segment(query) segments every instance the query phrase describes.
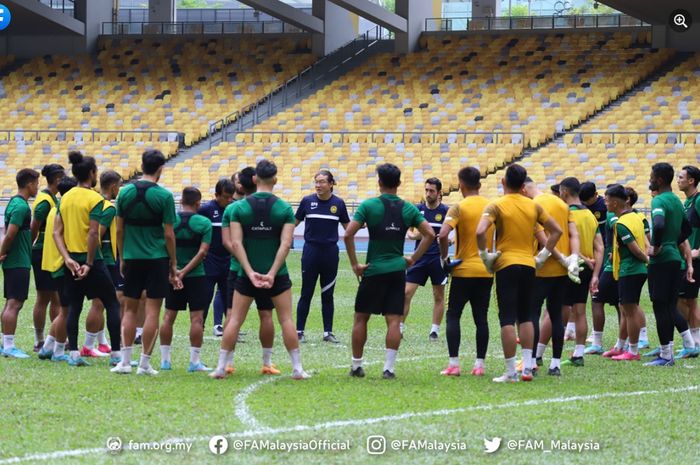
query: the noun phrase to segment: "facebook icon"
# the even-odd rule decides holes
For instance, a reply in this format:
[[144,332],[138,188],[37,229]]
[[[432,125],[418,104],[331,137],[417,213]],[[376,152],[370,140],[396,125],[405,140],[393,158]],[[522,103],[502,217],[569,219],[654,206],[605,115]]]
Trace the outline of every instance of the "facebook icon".
[[229,446],[228,441],[224,436],[217,435],[212,437],[209,442],[209,449],[212,454],[217,455],[222,455],[227,451]]
[[5,5],[0,3],[0,31],[1,31],[5,29],[9,26],[11,19],[11,15],[10,11]]

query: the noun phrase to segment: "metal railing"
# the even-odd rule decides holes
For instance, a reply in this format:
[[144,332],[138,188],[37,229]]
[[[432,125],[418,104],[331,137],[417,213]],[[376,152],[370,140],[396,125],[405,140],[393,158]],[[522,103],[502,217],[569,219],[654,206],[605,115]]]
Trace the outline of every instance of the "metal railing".
[[293,25],[279,21],[246,21],[220,22],[212,21],[210,22],[107,22],[102,23],[102,35],[165,35],[234,34],[288,33],[301,33],[305,31]]
[[[165,130],[90,130],[78,129],[74,130],[70,129],[44,130],[6,129],[0,129],[0,140],[25,141],[31,141],[42,140],[41,135],[56,135],[54,140],[61,141],[89,141],[94,142],[97,136],[100,140],[102,135],[106,136],[107,140],[114,141],[126,141],[128,135],[143,134],[148,135],[148,142],[156,140],[160,142],[178,142],[179,147],[184,146],[185,134],[181,132]],[[144,141],[142,137],[140,140]]]
[[619,14],[611,15],[586,15],[552,16],[502,17],[487,17],[471,18],[467,17],[457,18],[426,18],[425,23],[425,31],[429,32],[442,31],[483,31],[506,30],[535,30],[558,29],[595,28],[615,28],[651,26],[641,20],[627,15]]
[[41,3],[52,8],[53,9],[62,11],[63,13],[67,13],[74,16],[75,12],[74,0],[37,0]]
[[524,145],[524,133],[518,132],[455,131],[451,132],[433,131],[390,131],[253,131],[236,133],[235,142],[288,142],[313,143],[319,142],[324,143],[352,143],[356,142],[369,143],[459,143],[502,144],[507,143]]
[[694,137],[694,144],[700,144],[700,131],[578,131],[567,133],[559,133],[555,137],[563,137],[566,144],[570,139],[572,143],[582,144],[589,140],[596,143],[607,143],[611,144],[624,143],[632,137],[632,139],[637,138],[637,142],[641,139],[645,144],[677,144],[684,143],[690,137]]
[[[391,32],[380,26],[376,26],[309,66],[256,102],[232,113],[210,124],[208,133],[209,137],[209,147],[216,143],[227,140],[228,136],[227,127],[233,123],[237,122],[235,132],[240,132],[260,122],[263,118],[273,115],[276,110],[288,106],[290,99],[301,96],[305,91],[315,88],[318,82],[329,74],[348,64],[354,59],[383,39],[390,37]],[[326,65],[331,56],[339,62],[333,66],[321,73],[317,72],[321,67]],[[248,126],[242,117],[252,113],[253,117]],[[281,93],[276,104],[274,97]]]
[[[277,18],[262,12],[249,8],[227,9],[210,8],[196,9],[191,9],[177,8],[177,22],[227,22],[250,21],[279,21]],[[118,13],[117,22],[149,22],[149,10],[144,8],[119,8]],[[306,13],[311,14],[311,8],[300,8],[299,10]]]

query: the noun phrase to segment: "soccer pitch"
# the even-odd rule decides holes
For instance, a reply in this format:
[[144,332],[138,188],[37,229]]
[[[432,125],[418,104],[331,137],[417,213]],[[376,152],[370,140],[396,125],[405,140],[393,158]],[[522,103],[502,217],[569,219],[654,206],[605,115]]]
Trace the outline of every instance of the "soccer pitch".
[[[153,377],[111,375],[106,359],[92,360],[92,367],[76,368],[32,358],[28,360],[0,359],[2,426],[0,430],[0,463],[140,464],[207,463],[266,464],[283,460],[285,464],[387,463],[454,464],[474,463],[527,464],[696,463],[697,451],[693,433],[699,407],[698,359],[681,361],[672,368],[643,367],[640,362],[615,362],[596,356],[587,356],[585,368],[564,367],[561,379],[540,374],[533,382],[499,385],[490,380],[504,371],[494,298],[489,313],[491,336],[484,378],[468,376],[475,355],[474,328],[469,307],[463,313],[461,359],[467,374],[457,378],[439,376],[447,361],[444,321],[438,343],[428,342],[432,305],[431,289],[420,289],[415,297],[396,366],[397,380],[381,380],[386,325],[381,317],[371,318],[365,357],[366,379],[349,378],[350,334],[357,281],[343,251],[335,294],[336,310],[334,332],[341,342],[338,346],[323,342],[318,288],[306,328],[307,343],[300,346],[304,368],[314,376],[308,381],[290,380],[291,367],[277,327],[273,361],[282,371],[282,377],[260,376],[261,351],[257,335],[258,319],[254,308],[244,325],[245,341],[236,347],[236,373],[222,381],[211,380],[203,373],[186,373],[189,352],[188,319],[182,314],[176,323],[172,354],[173,370]],[[18,317],[17,346],[28,351],[33,344],[32,313],[34,292]],[[201,358],[209,367],[216,364],[220,339],[212,337],[210,314]],[[288,258],[295,304],[300,290],[300,252],[294,251]],[[614,344],[618,327],[613,309],[606,313],[605,347]],[[652,347],[657,340],[651,306],[645,289],[642,304],[646,312]],[[210,452],[210,437],[224,435],[229,449],[221,456]],[[385,437],[385,453],[370,455],[367,449],[369,436]],[[500,449],[487,455],[484,439],[501,438]],[[107,452],[108,439],[122,441],[122,452]],[[382,439],[370,437],[371,452],[381,452]],[[155,346],[153,367],[159,368],[160,352]],[[574,343],[568,342],[563,356],[568,359]],[[545,356],[545,366],[551,356],[551,345]],[[577,445],[584,450],[565,450]],[[81,324],[80,343],[85,334]]]

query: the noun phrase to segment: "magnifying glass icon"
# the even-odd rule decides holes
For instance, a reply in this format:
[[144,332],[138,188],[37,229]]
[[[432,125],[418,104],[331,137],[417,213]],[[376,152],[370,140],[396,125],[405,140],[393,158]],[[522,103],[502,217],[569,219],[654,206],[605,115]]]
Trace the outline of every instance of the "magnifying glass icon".
[[688,27],[686,23],[686,19],[684,15],[682,14],[676,14],[673,19],[674,24],[677,26],[682,26],[686,29],[688,29]]

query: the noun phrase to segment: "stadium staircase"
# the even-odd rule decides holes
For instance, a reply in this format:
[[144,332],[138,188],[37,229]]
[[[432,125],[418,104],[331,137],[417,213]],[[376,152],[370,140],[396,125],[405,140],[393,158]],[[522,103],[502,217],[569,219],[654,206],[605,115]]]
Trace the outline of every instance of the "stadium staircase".
[[[521,156],[517,157],[512,163],[517,163],[522,160],[529,157],[545,147],[562,142],[565,136],[574,132],[580,127],[619,107],[626,101],[630,100],[649,86],[671,72],[689,58],[693,56],[694,52],[678,52],[645,78],[615,99],[587,118],[563,131],[556,134],[554,138],[550,139],[535,147],[524,150]],[[506,169],[510,163],[504,166],[499,168],[496,172]]]
[[211,131],[209,135],[193,145],[180,151],[166,162],[167,166],[195,157],[224,140],[233,140],[236,133],[252,127],[285,109],[293,106],[364,63],[373,56],[379,53],[392,52],[395,43],[384,35],[381,28],[375,28],[360,36],[319,60],[310,67],[286,83],[286,85],[273,91],[248,108],[240,115],[225,122],[221,127]]

